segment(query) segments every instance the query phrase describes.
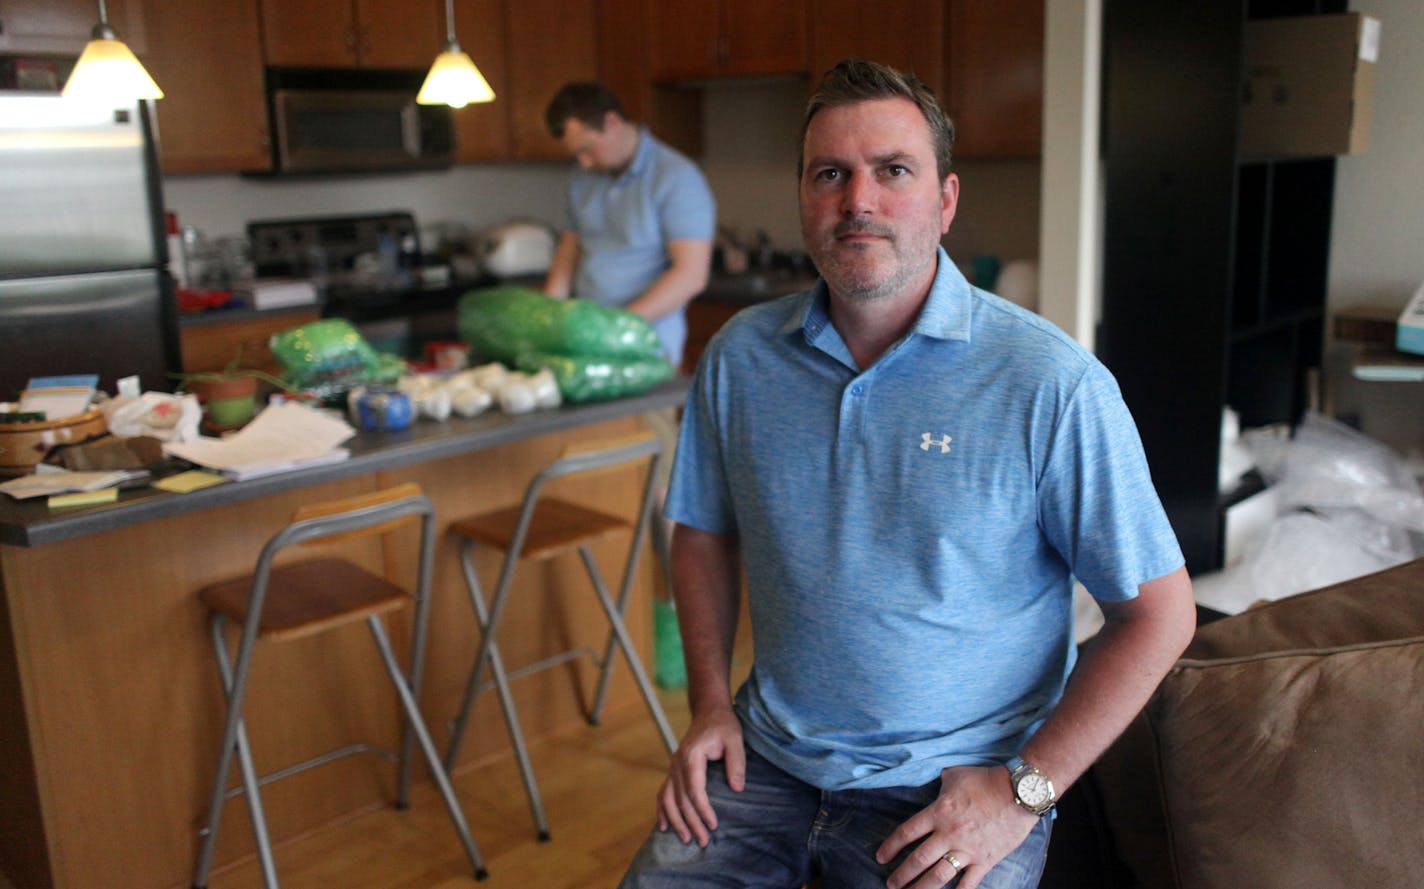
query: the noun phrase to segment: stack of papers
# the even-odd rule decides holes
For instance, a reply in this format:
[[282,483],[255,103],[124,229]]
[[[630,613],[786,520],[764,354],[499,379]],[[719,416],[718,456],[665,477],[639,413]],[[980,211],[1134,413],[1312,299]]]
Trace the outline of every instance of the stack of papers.
[[151,474],[145,469],[84,472],[73,472],[61,470],[41,470],[36,473],[7,481],[0,485],[0,491],[16,499],[28,499],[36,497],[77,492],[91,492],[113,487],[130,480],[145,478]]
[[89,410],[97,389],[98,375],[69,375],[31,378],[22,393],[19,405],[19,413],[43,413],[44,419],[52,421],[79,415]]
[[342,461],[349,457],[349,452],[339,446],[355,434],[355,429],[340,418],[297,402],[284,402],[266,408],[241,430],[223,439],[207,438],[164,444],[165,453],[219,471],[236,480],[244,480],[306,467]]
[[316,286],[310,280],[289,278],[260,278],[238,283],[234,288],[235,294],[256,309],[268,309],[314,304],[319,300]]

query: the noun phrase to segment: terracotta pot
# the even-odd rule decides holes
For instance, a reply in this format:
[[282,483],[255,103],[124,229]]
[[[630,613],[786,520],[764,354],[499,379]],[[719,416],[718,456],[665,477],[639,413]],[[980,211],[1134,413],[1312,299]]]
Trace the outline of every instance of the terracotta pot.
[[191,379],[184,384],[186,389],[197,397],[204,410],[204,429],[209,432],[218,433],[240,428],[255,416],[259,379],[253,376],[234,376],[214,379]]

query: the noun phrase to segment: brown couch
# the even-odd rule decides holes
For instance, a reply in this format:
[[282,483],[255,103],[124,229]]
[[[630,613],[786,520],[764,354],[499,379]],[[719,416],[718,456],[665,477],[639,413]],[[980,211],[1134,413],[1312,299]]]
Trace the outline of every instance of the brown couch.
[[1424,886],[1424,574],[1424,558],[1385,571],[1283,599],[1199,626],[1196,637],[1134,724],[1062,801],[1042,889],[1323,889]]

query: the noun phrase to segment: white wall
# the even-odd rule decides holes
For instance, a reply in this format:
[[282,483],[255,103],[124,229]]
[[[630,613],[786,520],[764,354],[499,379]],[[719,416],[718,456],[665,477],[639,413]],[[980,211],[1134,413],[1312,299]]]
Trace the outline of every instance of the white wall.
[[211,238],[243,234],[248,220],[410,211],[422,229],[422,244],[432,247],[433,228],[452,221],[473,230],[517,216],[530,217],[557,224],[563,216],[563,189],[568,167],[560,162],[461,166],[446,171],[308,179],[239,177],[234,175],[167,177],[164,184],[165,203],[178,214],[180,224],[197,226]]
[[1377,15],[1381,20],[1381,45],[1377,71],[1371,145],[1365,154],[1338,158],[1329,277],[1329,301],[1332,308],[1364,304],[1379,304],[1402,308],[1411,293],[1424,282],[1424,4],[1417,0],[1367,0],[1350,4],[1352,9]]

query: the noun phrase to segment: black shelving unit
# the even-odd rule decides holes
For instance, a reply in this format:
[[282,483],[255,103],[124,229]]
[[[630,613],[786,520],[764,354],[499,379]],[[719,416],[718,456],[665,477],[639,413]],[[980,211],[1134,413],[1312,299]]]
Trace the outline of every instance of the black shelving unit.
[[1243,158],[1238,145],[1245,22],[1252,18],[1344,12],[1344,0],[1153,0],[1108,0],[1104,12],[1103,137],[1105,194],[1103,300],[1097,353],[1115,374],[1138,424],[1156,484],[1193,573],[1220,567],[1224,509],[1260,487],[1254,478],[1233,491],[1219,492],[1220,431],[1224,406],[1238,411],[1243,427],[1297,421],[1309,402],[1308,380],[1322,362],[1330,231],[1335,175],[1335,158]]

